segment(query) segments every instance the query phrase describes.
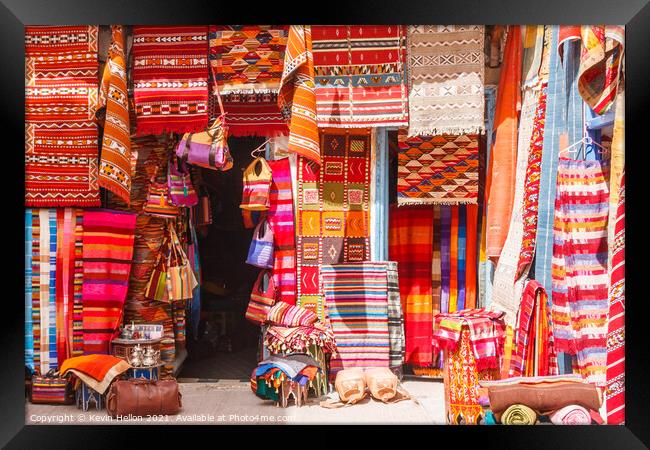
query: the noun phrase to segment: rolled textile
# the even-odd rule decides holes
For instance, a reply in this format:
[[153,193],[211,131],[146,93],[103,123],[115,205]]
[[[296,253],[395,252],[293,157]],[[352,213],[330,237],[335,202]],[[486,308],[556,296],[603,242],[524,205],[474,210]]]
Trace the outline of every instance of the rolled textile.
[[587,425],[591,424],[591,417],[589,411],[581,406],[577,405],[568,405],[552,413],[549,417],[550,421],[555,425]]
[[508,407],[503,413],[500,418],[501,423],[505,425],[534,425],[537,420],[537,415],[534,410],[522,404],[515,404]]
[[[599,391],[594,385],[577,381],[563,381],[560,377],[559,381],[539,382],[531,385],[521,381],[513,384],[495,383],[481,383],[488,386],[488,394],[490,401],[490,408],[495,413],[504,411],[512,404],[523,404],[541,413],[557,410],[567,405],[574,404],[590,409],[598,410],[601,405],[601,399]],[[519,380],[526,380],[526,377]]]

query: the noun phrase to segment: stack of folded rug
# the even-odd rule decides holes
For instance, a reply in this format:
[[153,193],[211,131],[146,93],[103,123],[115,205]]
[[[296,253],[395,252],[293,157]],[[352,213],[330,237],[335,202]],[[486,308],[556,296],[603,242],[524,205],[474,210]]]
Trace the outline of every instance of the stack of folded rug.
[[90,354],[66,359],[61,366],[60,371],[61,376],[71,373],[75,375],[89,387],[100,394],[104,394],[108,389],[112,381],[131,367],[126,361],[120,358],[109,355],[101,354]]
[[490,409],[497,421],[507,425],[532,425],[538,422],[550,422],[557,425],[589,425],[593,421],[600,424],[602,420],[597,412],[602,405],[602,395],[596,386],[585,382],[580,375],[560,375],[540,377],[517,377],[496,381],[480,381],[481,386],[486,387],[488,391]]
[[303,386],[312,381],[321,369],[317,361],[308,355],[300,353],[296,353],[283,356],[272,356],[259,363],[257,367],[253,372],[251,378],[251,389],[259,398],[279,401],[279,390],[283,381],[288,380],[296,382]]

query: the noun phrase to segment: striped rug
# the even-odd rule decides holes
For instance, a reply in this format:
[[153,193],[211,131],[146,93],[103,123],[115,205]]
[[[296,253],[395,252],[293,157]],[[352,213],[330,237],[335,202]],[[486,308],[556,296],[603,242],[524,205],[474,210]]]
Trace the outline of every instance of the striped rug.
[[339,370],[356,367],[360,368],[389,367],[389,342],[387,280],[387,267],[385,263],[362,262],[331,265],[323,265],[322,270],[323,288],[331,326],[335,336],[338,354],[330,360],[330,377],[334,377]]

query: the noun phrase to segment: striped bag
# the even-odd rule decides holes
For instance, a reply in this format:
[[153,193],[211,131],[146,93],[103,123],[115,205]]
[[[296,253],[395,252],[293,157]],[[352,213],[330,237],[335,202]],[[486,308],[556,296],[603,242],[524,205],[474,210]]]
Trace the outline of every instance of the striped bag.
[[181,207],[189,207],[197,205],[198,201],[198,196],[192,183],[190,174],[186,164],[173,157],[169,160],[168,169],[168,177],[167,177],[170,196],[172,204]]
[[167,183],[158,183],[155,179],[156,174],[155,172],[150,181],[147,199],[143,207],[143,212],[149,215],[165,218],[176,218],[180,213],[180,209],[172,203],[170,196],[169,187]]
[[239,208],[250,210],[268,210],[270,205],[270,190],[272,178],[272,171],[267,161],[263,157],[258,157],[248,166],[244,172],[243,179],[243,191],[242,202]]
[[36,404],[72,404],[74,400],[72,384],[71,379],[58,376],[58,372],[53,369],[43,376],[37,375],[32,376],[31,387],[30,402]]
[[269,270],[262,270],[259,274],[255,282],[251,293],[251,297],[245,315],[246,319],[258,324],[263,324],[267,319],[268,314],[275,302],[275,287],[273,279]]
[[289,304],[279,300],[269,311],[267,317],[267,321],[274,325],[288,327],[310,326],[311,325],[318,321],[318,316],[313,312],[307,309]]
[[274,265],[274,239],[273,232],[267,220],[262,220],[257,226],[253,234],[253,239],[250,246],[247,258],[246,263],[263,269],[272,269]]

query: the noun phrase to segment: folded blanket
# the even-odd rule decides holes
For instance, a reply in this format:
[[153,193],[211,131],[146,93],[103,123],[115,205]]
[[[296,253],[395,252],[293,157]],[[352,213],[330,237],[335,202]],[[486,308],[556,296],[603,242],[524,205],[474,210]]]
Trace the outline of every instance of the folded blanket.
[[555,425],[587,425],[591,424],[591,417],[589,411],[581,406],[577,405],[568,405],[552,413],[549,417],[551,422]]
[[537,419],[537,415],[533,409],[521,404],[513,404],[502,413],[500,419],[501,423],[505,425],[534,425]]
[[318,321],[318,316],[313,312],[307,309],[297,306],[292,305],[282,301],[278,301],[267,314],[267,321],[274,325],[290,327],[307,326],[312,325]]
[[513,404],[523,404],[543,414],[560,409],[568,405],[578,405],[590,409],[598,410],[601,405],[601,394],[594,385],[582,382],[564,381],[531,384],[520,383],[510,384],[481,383],[488,386],[488,394],[492,411],[496,413],[501,412]]
[[67,372],[73,373],[91,388],[101,394],[103,394],[114,379],[131,367],[125,360],[110,355],[100,354],[88,355],[70,358],[66,359],[61,366],[60,371],[61,375],[65,376]]

